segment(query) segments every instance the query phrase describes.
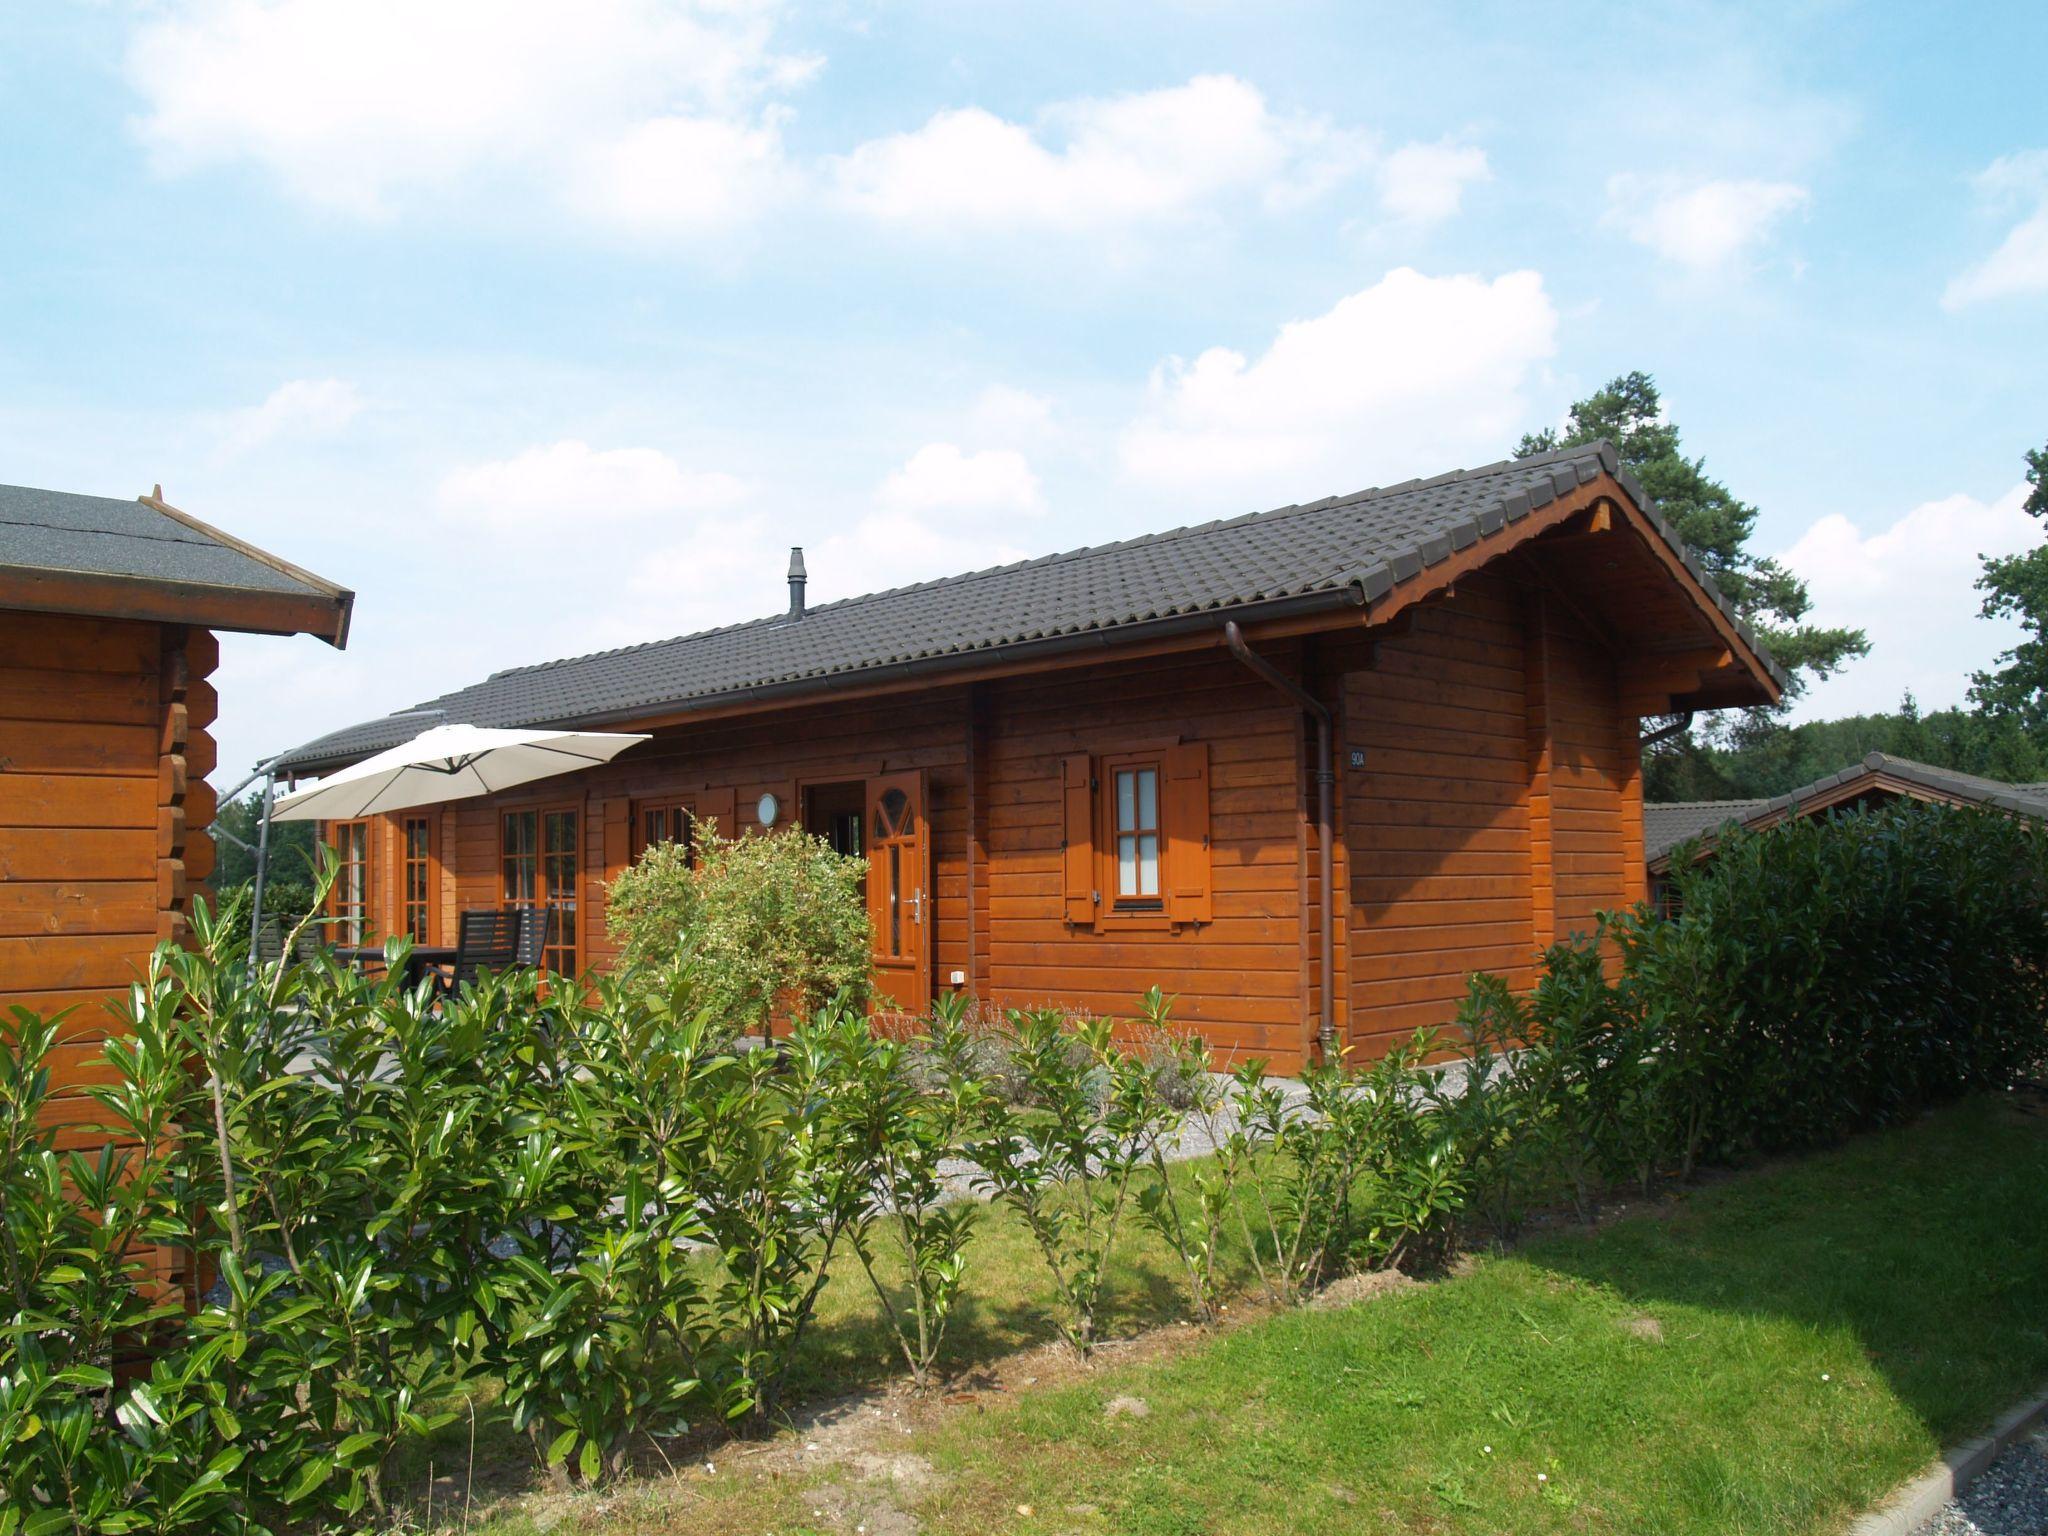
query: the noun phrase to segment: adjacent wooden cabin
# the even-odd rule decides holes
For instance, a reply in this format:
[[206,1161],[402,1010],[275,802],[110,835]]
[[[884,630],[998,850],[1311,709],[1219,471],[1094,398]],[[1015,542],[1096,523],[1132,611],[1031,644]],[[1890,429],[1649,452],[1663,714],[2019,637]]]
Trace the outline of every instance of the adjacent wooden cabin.
[[2048,819],[2048,783],[2014,784],[1873,751],[1838,772],[1774,798],[1664,803],[1645,808],[1645,840],[1648,878],[1653,891],[1662,892],[1681,845],[1690,845],[1696,858],[1711,858],[1717,838],[1734,826],[1759,831],[1791,819],[1824,815],[1831,811],[1880,806],[1902,800],[1988,809],[2038,820]]
[[53,1076],[58,1096],[94,1079],[109,1018],[104,1005],[124,994],[158,941],[182,939],[193,895],[213,870],[211,771],[218,630],[317,635],[338,647],[345,643],[353,594],[210,527],[163,502],[160,493],[128,501],[0,485],[0,1023],[15,1005],[43,1014],[75,1009]]
[[888,1000],[914,1011],[938,992],[1122,1013],[1153,983],[1179,998],[1175,1016],[1224,1050],[1294,1068],[1319,1047],[1371,1050],[1419,1025],[1446,1023],[1474,968],[1526,974],[1537,948],[1644,892],[1639,723],[1644,716],[1776,700],[1785,680],[1604,443],[1060,555],[808,609],[798,558],[786,615],[652,644],[499,673],[471,687],[303,745],[276,762],[289,775],[327,773],[440,723],[566,725],[653,733],[609,764],[505,794],[324,827],[344,866],[335,910],[350,938],[402,933],[445,944],[466,907],[550,903],[563,917],[553,964],[568,972],[608,963],[604,885],[651,843],[685,836],[695,819],[750,833],[799,824],[866,858],[877,971]]

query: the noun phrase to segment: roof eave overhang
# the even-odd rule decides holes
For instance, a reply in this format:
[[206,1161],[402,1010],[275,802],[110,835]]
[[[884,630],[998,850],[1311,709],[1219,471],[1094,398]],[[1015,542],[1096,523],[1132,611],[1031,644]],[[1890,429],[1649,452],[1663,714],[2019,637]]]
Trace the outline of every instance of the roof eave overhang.
[[285,635],[309,633],[338,648],[346,647],[354,594],[344,591],[300,594],[34,567],[0,566],[0,608],[52,613],[203,626],[210,629]]
[[1439,593],[1465,575],[1574,520],[1619,519],[1643,543],[1700,614],[1713,635],[1713,647],[1680,670],[1646,678],[1629,699],[1643,715],[1779,703],[1790,679],[1730,608],[1631,475],[1603,447],[1600,472],[1574,487],[1540,487],[1506,499],[1496,513],[1469,526],[1461,543],[1457,531],[1401,561],[1356,574],[1366,598],[1369,624],[1388,622],[1413,605]]

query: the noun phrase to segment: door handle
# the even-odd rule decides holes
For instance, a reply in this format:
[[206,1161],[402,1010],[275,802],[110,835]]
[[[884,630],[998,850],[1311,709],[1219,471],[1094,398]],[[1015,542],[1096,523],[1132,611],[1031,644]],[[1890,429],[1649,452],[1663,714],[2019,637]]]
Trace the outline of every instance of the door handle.
[[922,924],[922,891],[920,887],[912,893],[913,921]]

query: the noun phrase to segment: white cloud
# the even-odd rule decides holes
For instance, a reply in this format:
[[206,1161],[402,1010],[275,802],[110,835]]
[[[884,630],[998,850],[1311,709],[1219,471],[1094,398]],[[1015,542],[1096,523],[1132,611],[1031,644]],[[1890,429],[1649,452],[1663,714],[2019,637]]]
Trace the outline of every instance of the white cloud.
[[1274,113],[1256,87],[1230,76],[1210,75],[1179,86],[1109,98],[1055,104],[1028,127],[974,107],[939,112],[917,130],[868,141],[834,163],[834,180],[843,203],[878,221],[934,232],[961,228],[1087,231],[1186,218],[1228,196],[1258,196],[1281,202],[1319,192],[1365,165],[1366,143],[1317,119]]
[[913,130],[872,139],[816,168],[793,162],[784,140],[791,95],[817,77],[822,61],[776,46],[780,0],[241,0],[167,0],[143,11],[129,39],[125,71],[142,104],[133,130],[166,176],[214,166],[253,166],[303,202],[353,218],[385,219],[458,201],[480,218],[531,207],[565,214],[612,236],[705,244],[744,229],[769,208],[793,203],[818,171],[839,204],[883,224],[931,232],[1043,229],[1092,232],[1189,219],[1228,200],[1295,207],[1358,175],[1374,175],[1385,210],[1402,223],[1431,224],[1456,211],[1465,186],[1488,175],[1483,152],[1446,141],[1379,152],[1371,135],[1306,114],[1276,111],[1251,83],[1223,74],[1160,89],[1055,103],[1023,123],[972,106],[940,112]]
[[1700,271],[1725,267],[1768,238],[1782,218],[1809,205],[1810,194],[1804,186],[1790,182],[1741,179],[1688,182],[1672,176],[1615,175],[1607,183],[1609,203],[1603,222],[1669,261]]
[[1987,666],[2020,636],[2016,624],[1978,617],[1981,595],[1974,589],[1982,556],[2010,555],[2032,547],[2039,541],[2039,525],[2022,510],[2028,489],[2023,483],[1990,503],[1959,493],[1915,507],[1878,532],[1866,534],[1839,513],[1822,518],[1779,558],[1807,583],[1813,602],[1810,622],[1864,628],[1872,643],[1870,657],[1811,687],[1798,706],[1803,719],[1893,709],[1909,689],[1924,707],[1939,708],[1962,702],[1970,673]]
[[353,384],[335,379],[289,381],[276,388],[261,404],[230,413],[224,423],[219,453],[224,459],[239,456],[276,439],[313,439],[330,436],[344,429],[364,408],[364,402]]
[[1257,360],[1229,348],[1211,348],[1189,363],[1174,358],[1153,373],[1150,405],[1122,436],[1123,469],[1133,480],[1219,503],[1242,497],[1257,505],[1306,499],[1466,463],[1498,460],[1532,414],[1524,392],[1531,375],[1554,350],[1557,316],[1538,273],[1523,270],[1489,280],[1473,275],[1431,277],[1403,267],[1312,319],[1290,322]]
[[814,73],[816,65],[773,48],[774,0],[304,0],[175,0],[138,25],[127,52],[127,74],[146,105],[135,130],[166,174],[217,164],[253,164],[307,202],[359,216],[386,216],[407,200],[510,182],[629,230],[701,232],[733,218],[739,186],[781,166],[780,119],[773,100]]
[[968,414],[968,433],[974,440],[999,445],[1027,445],[1051,441],[1061,433],[1055,418],[1053,401],[1049,397],[1004,385],[992,385],[982,391]]
[[1379,164],[1376,171],[1382,206],[1391,217],[1406,224],[1424,226],[1439,223],[1458,212],[1467,186],[1490,180],[1491,172],[1484,150],[1448,140],[1433,144],[1411,143],[1391,151]]
[[1987,258],[1965,270],[1949,283],[1942,297],[1943,308],[1953,310],[1984,301],[2048,291],[2048,151],[2033,150],[2000,157],[1972,180],[1979,197],[1989,208],[2009,210],[2017,205],[2031,209]]
[[808,558],[815,600],[824,601],[946,576],[1025,558],[1027,552],[1006,538],[1018,518],[1036,517],[1045,510],[1038,480],[1021,453],[1001,448],[969,453],[947,442],[923,445],[876,487],[873,509],[845,532],[828,537]]
[[749,492],[745,483],[730,474],[686,470],[667,454],[649,447],[595,450],[583,441],[570,439],[524,451],[510,458],[457,468],[439,486],[438,503],[444,512],[466,521],[487,523],[501,529],[555,525],[555,519],[622,521],[664,515],[726,510],[741,502]]
[[902,467],[888,474],[875,495],[883,511],[917,516],[937,512],[952,515],[1033,515],[1044,509],[1038,481],[1022,454],[1005,448],[968,453],[951,443],[933,443],[920,448]]
[[574,203],[599,220],[647,235],[683,235],[744,226],[792,190],[797,177],[783,157],[778,114],[770,113],[759,123],[730,122],[712,118],[661,117],[642,123],[615,140],[593,146],[586,155],[585,172],[571,195]]

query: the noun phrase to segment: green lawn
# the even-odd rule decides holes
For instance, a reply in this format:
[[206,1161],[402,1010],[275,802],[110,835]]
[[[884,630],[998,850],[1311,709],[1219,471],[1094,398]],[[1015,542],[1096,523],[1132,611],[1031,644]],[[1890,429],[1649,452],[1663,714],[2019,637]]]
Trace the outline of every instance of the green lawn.
[[[923,1532],[1644,1532],[1751,1533],[1829,1530],[2048,1377],[2048,1119],[1980,1101],[1821,1156],[1725,1179],[1597,1232],[1565,1231],[1455,1275],[1348,1307],[1272,1315],[1150,1364],[1105,1368],[1078,1384],[986,1398],[888,1446],[926,1459],[936,1474],[892,1494]],[[845,1468],[748,1476],[736,1457],[725,1475],[699,1481],[665,1479],[548,1511],[556,1529],[851,1530],[853,1518],[815,1517],[820,1485],[846,1486]],[[820,1380],[866,1374],[875,1342],[857,1325],[859,1296],[847,1286],[816,1361]],[[1021,1284],[1002,1305],[983,1308],[968,1338],[978,1352],[1046,1336],[1030,1287]],[[1166,1273],[1140,1251],[1119,1286],[1126,1321],[1167,1308]],[[1020,1256],[1005,1225],[992,1220],[980,1263]],[[534,1511],[510,1509],[491,1529],[530,1530]],[[1144,1400],[1145,1417],[1103,1412],[1120,1395]]]
[[[1275,1317],[1167,1364],[1024,1400],[997,1419],[940,1432],[929,1449],[951,1486],[924,1511],[929,1528],[1157,1532],[1509,1531],[1804,1532],[1829,1529],[2048,1376],[2048,1122],[1977,1103],[1828,1155],[1726,1181],[1688,1196],[1677,1210],[1550,1238],[1456,1278],[1346,1309]],[[1149,1417],[1105,1419],[1102,1404],[1120,1393],[1145,1398]]]

